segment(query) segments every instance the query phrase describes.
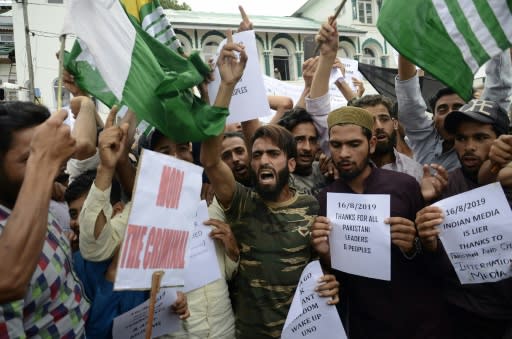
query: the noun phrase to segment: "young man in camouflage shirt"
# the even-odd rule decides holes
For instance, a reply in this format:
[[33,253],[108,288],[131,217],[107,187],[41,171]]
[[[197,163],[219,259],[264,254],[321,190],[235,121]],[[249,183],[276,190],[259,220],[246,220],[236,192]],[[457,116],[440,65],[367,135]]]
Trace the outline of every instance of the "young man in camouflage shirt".
[[[257,130],[250,143],[251,162],[250,167],[255,188],[247,188],[236,182],[231,170],[221,159],[220,153],[222,136],[211,138],[202,143],[201,160],[209,179],[215,190],[217,199],[225,211],[228,221],[237,240],[240,259],[239,273],[235,278],[235,293],[234,300],[236,335],[240,338],[279,338],[302,270],[313,257],[310,245],[310,235],[309,228],[318,210],[318,204],[313,197],[298,193],[288,186],[288,177],[295,167],[296,146],[293,136],[283,128],[278,126],[263,126]],[[232,92],[243,72],[246,56],[242,46],[232,43],[228,36],[228,43],[219,57],[218,65],[222,80],[219,92],[215,104],[219,107],[228,107]],[[319,295],[334,298],[330,303],[337,302],[337,283],[333,276],[325,275],[319,289]],[[240,52],[240,62],[234,61],[232,51]]]

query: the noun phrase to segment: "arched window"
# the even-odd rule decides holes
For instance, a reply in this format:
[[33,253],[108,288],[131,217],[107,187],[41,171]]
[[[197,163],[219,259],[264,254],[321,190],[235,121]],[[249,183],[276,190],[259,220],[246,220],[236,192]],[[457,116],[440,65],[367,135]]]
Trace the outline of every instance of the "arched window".
[[290,66],[289,57],[290,55],[288,49],[282,44],[276,44],[273,49],[274,73],[274,77],[279,78],[282,80],[290,80]]
[[370,48],[364,48],[363,51],[363,55],[361,61],[363,63],[374,65],[377,65],[377,58],[375,52]]

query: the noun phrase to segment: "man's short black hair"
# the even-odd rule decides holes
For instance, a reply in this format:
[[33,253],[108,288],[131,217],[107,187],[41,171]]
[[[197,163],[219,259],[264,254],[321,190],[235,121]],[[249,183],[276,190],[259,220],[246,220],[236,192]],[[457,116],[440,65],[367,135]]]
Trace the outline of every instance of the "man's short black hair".
[[49,111],[46,107],[29,102],[16,101],[0,102],[0,158],[10,149],[12,143],[13,133],[21,130],[39,125],[48,119],[50,115]]
[[295,139],[291,133],[286,129],[278,125],[271,124],[267,125],[264,125],[258,128],[255,132],[252,138],[250,145],[252,147],[256,139],[263,138],[267,138],[271,140],[278,148],[286,154],[287,159],[296,158],[297,148]]
[[[84,195],[88,194],[95,179],[97,172],[96,170],[89,170],[76,177],[67,188],[64,194],[65,201],[69,204],[74,201],[80,198]],[[120,201],[121,201],[121,189],[120,185],[115,178],[112,180],[112,184],[110,197],[110,201],[112,205]]]
[[[291,132],[297,125],[304,123],[312,123],[314,126],[314,121],[308,112],[303,108],[298,107],[288,111],[284,113],[283,117],[278,121],[278,125],[282,126]],[[316,131],[316,126],[315,129]]]
[[380,104],[384,105],[390,114],[391,115],[393,108],[393,101],[389,98],[385,96],[376,94],[378,95],[364,95],[363,97],[359,98],[356,100],[352,101],[350,106],[358,107],[362,108],[367,107],[372,107],[376,106]]
[[436,104],[439,99],[444,96],[455,94],[457,94],[454,90],[448,87],[445,87],[440,89],[429,99],[429,103],[430,109],[433,114],[435,114],[435,110]]
[[225,132],[223,135],[223,139],[225,139],[237,137],[241,139],[245,142],[245,138],[242,132],[238,131],[231,131],[229,132]]

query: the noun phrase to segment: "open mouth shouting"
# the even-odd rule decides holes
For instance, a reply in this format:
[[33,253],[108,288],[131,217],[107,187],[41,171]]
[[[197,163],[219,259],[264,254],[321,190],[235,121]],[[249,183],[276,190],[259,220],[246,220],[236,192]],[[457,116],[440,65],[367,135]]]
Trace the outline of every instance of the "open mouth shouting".
[[259,170],[258,175],[258,180],[261,184],[265,185],[269,185],[275,183],[276,179],[276,175],[274,171],[268,168],[264,168]]

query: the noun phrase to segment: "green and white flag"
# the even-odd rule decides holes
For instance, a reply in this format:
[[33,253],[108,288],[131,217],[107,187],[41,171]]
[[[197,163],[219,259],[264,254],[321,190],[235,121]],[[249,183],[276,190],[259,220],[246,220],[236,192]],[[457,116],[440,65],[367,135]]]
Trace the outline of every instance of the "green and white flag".
[[185,58],[149,35],[133,18],[128,16],[118,0],[99,0],[95,1],[69,0],[68,5],[68,17],[73,19],[66,22],[65,32],[75,34],[78,39],[71,52],[66,55],[65,66],[75,77],[77,84],[110,107],[115,103],[124,104],[134,112],[139,120],[144,120],[154,126],[164,134],[177,142],[198,141],[222,133],[228,113],[227,109],[211,107],[194,95],[191,89],[202,82],[209,70],[197,53]]
[[452,88],[463,98],[468,100],[472,95],[473,76],[486,61],[498,54],[512,45],[512,0],[388,0],[383,3],[377,25],[379,30],[389,43],[402,55]]
[[124,6],[126,11],[136,22],[140,24],[143,30],[163,44],[182,54],[183,54],[182,46],[175,33],[170,22],[166,16],[158,0],[120,0]]

